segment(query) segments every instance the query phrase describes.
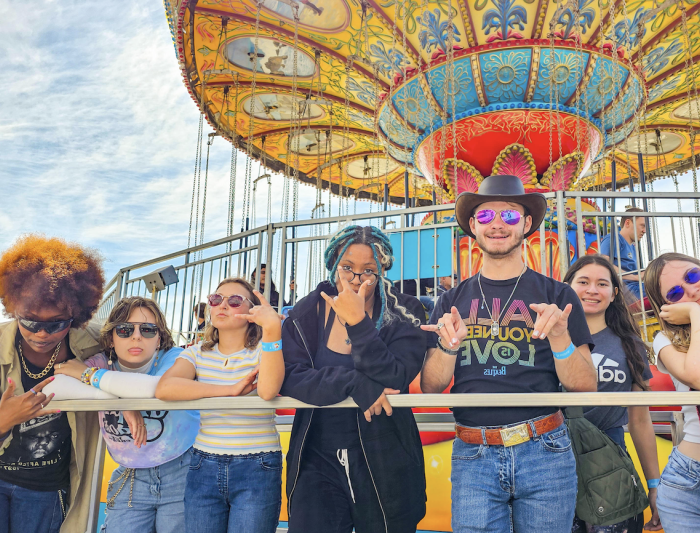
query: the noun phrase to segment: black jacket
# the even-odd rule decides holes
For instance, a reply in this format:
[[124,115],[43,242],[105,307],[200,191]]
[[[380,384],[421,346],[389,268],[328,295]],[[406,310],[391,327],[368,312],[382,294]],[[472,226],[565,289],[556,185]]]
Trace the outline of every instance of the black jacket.
[[[355,368],[331,367],[315,369],[313,363],[317,351],[318,329],[317,305],[322,291],[329,295],[337,295],[336,286],[324,281],[310,294],[297,303],[283,325],[283,348],[286,372],[281,394],[318,406],[332,405],[350,397],[358,404],[357,417],[361,443],[387,525],[386,532],[401,531],[414,527],[425,515],[426,487],[422,446],[411,408],[394,408],[391,418],[383,412],[368,423],[363,414],[377,399],[387,386],[408,394],[409,385],[421,369],[427,345],[424,332],[404,318],[397,318],[379,331],[368,315],[358,325],[346,327],[352,343],[352,354]],[[298,409],[295,415],[287,457],[287,498],[291,502],[299,471],[302,452],[314,409]],[[421,321],[425,316],[422,306],[416,298],[393,291],[399,303]],[[377,294],[373,316],[378,318],[381,302]]]

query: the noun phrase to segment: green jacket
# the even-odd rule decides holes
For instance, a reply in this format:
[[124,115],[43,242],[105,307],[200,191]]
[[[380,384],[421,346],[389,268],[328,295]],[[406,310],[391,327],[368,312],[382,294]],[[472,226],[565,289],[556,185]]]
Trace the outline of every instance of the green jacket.
[[[97,412],[66,412],[72,434],[72,444],[70,470],[70,495],[68,512],[60,533],[81,533],[86,531],[90,508],[90,498],[93,488],[93,472],[95,467],[97,447],[100,439]],[[16,396],[24,393],[21,378],[21,367],[18,354],[15,347],[15,340],[18,327],[16,320],[0,324],[0,394],[5,391],[10,377],[16,385]],[[69,333],[69,344],[74,355],[80,360],[84,360],[99,352],[100,348],[97,340],[99,336],[99,324],[90,323],[85,329],[71,329]],[[0,443],[0,456],[11,441],[12,434],[4,442]]]

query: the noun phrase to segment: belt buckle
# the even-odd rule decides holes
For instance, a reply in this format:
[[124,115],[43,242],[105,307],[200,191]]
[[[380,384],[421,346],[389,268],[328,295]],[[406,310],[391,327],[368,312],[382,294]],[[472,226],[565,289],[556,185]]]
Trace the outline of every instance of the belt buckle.
[[504,447],[510,447],[530,440],[527,422],[513,427],[505,428],[501,429],[500,432]]

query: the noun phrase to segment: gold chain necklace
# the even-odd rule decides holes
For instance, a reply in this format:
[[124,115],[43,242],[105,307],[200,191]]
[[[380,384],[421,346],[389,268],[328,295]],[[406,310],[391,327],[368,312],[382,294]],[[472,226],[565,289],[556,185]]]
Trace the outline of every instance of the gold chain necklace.
[[30,372],[26,364],[22,349],[22,344],[20,339],[19,348],[19,353],[23,368],[25,372],[29,377],[33,379],[38,380],[42,378],[50,371],[53,366],[61,347],[62,341],[59,342],[52,356],[47,365],[42,372],[38,374],[34,374]]

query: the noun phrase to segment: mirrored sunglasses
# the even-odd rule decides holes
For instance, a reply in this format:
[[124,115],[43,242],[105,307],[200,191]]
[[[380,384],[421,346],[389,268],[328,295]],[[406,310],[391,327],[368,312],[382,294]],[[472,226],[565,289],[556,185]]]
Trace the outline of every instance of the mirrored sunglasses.
[[34,321],[19,317],[18,320],[19,324],[25,329],[33,333],[37,333],[42,330],[51,335],[67,329],[74,319],[70,319],[58,321]]
[[[516,225],[521,219],[522,215],[516,210],[511,209],[507,210],[500,211],[500,216],[503,222],[509,225]],[[483,209],[476,212],[475,217],[479,224],[489,224],[496,218],[496,211],[489,209]]]
[[156,324],[150,323],[122,323],[115,326],[114,330],[117,336],[121,338],[130,338],[133,334],[137,326],[142,337],[149,339],[154,338],[158,333],[158,328]]
[[[675,303],[681,300],[684,296],[685,292],[682,286],[678,285],[673,287],[667,292],[666,297],[667,301],[671,303]],[[685,273],[684,278],[685,283],[692,285],[697,284],[700,280],[700,268],[696,267],[690,269]]]
[[[252,307],[255,305],[250,299],[244,296],[240,295],[232,295],[227,298],[228,306],[232,308],[237,308],[241,306],[244,301],[248,301]],[[212,294],[208,296],[208,301],[210,306],[215,307],[221,305],[225,298],[225,297],[219,294]]]

